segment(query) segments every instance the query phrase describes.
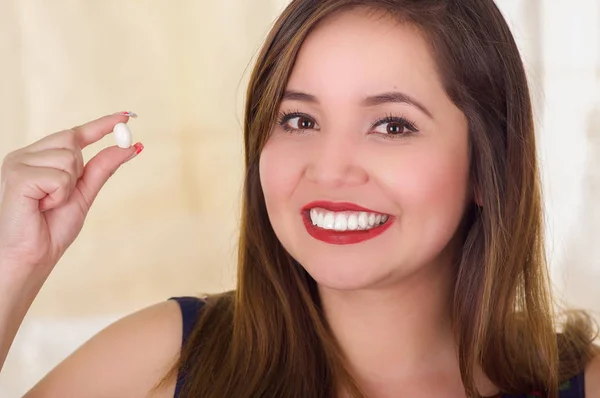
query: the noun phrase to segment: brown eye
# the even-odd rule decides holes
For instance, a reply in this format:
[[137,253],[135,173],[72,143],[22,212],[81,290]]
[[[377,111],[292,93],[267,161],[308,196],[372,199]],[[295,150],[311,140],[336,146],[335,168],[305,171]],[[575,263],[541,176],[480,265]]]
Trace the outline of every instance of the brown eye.
[[314,120],[309,116],[303,113],[297,112],[290,113],[281,113],[279,117],[278,123],[285,131],[292,132],[305,132],[303,131],[318,129],[318,126]]
[[385,122],[376,127],[375,132],[382,134],[391,135],[405,135],[411,132],[409,130],[403,123],[397,122]]
[[392,135],[396,134],[400,134],[404,132],[404,128],[406,128],[398,123],[387,123],[387,129],[386,129],[388,134],[392,134]]
[[304,130],[313,129],[315,125],[313,121],[307,118],[302,116],[298,116],[293,118],[288,121],[289,127],[296,130]]
[[407,137],[412,135],[418,132],[418,131],[414,124],[405,119],[401,117],[389,116],[375,123],[373,127],[374,132],[383,136],[387,136],[387,138],[396,138]]

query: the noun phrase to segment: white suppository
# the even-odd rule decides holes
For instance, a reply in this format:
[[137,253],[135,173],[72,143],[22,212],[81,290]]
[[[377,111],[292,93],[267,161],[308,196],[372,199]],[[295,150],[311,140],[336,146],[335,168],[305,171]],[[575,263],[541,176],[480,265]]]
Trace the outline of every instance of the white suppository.
[[113,131],[117,145],[121,148],[127,148],[131,147],[132,143],[132,136],[131,132],[128,127],[126,123],[119,123],[114,126]]

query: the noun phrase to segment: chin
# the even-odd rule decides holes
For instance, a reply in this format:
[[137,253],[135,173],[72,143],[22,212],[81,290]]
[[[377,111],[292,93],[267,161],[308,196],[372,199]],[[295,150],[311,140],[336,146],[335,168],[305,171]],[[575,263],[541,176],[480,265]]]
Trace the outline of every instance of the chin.
[[392,273],[391,269],[382,264],[378,265],[373,260],[369,261],[359,261],[355,258],[344,261],[338,257],[336,260],[308,259],[300,263],[316,282],[320,287],[337,290],[360,290],[374,288],[391,277]]

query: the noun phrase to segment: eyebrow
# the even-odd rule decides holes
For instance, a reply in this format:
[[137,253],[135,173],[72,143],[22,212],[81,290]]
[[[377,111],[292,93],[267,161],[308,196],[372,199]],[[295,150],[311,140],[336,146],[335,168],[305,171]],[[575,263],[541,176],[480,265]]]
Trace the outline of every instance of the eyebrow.
[[[419,101],[404,93],[395,91],[393,92],[388,92],[379,94],[365,98],[361,103],[364,107],[371,107],[389,103],[405,103],[416,107],[430,118],[433,119],[432,113]],[[317,104],[319,103],[318,99],[313,95],[298,91],[288,90],[284,94],[282,100],[306,102]]]

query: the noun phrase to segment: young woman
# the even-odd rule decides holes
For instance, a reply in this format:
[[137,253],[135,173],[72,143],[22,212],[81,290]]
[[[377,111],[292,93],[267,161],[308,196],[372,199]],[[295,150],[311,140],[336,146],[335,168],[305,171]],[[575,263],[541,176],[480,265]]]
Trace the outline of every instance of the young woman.
[[[509,28],[492,0],[294,0],[278,19],[259,56],[249,85],[244,128],[246,165],[237,290],[202,299],[177,297],[129,316],[102,331],[62,363],[29,392],[26,397],[284,397],[312,398],[351,397],[458,397],[489,396],[600,397],[600,361],[592,344],[594,328],[586,314],[570,313],[560,319],[553,311],[545,260],[540,189],[531,106],[523,65]],[[80,149],[111,132],[114,124],[128,120],[126,115],[112,115],[50,136],[8,155],[3,164],[0,222],[1,354],[3,359],[23,317],[52,268],[77,235],[95,196],[115,169],[134,154],[135,149],[105,148],[84,167]]]

